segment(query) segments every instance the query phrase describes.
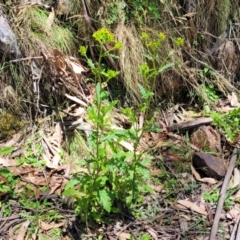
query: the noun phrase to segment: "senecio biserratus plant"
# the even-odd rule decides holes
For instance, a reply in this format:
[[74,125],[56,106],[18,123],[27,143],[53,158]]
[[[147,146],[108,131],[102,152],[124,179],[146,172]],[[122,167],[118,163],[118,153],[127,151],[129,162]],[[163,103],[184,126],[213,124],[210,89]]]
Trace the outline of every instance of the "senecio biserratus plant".
[[[134,213],[136,205],[142,201],[145,193],[152,191],[148,184],[150,177],[150,173],[147,167],[150,163],[150,158],[146,155],[137,151],[142,133],[152,125],[152,119],[145,121],[141,129],[137,123],[140,114],[146,114],[149,109],[150,103],[153,96],[148,83],[149,79],[173,64],[161,67],[161,69],[153,70],[149,68],[147,62],[140,66],[140,74],[143,74],[145,81],[144,86],[139,84],[138,86],[142,96],[142,103],[137,107],[122,108],[121,111],[128,117],[132,128],[120,130],[112,128],[110,114],[117,102],[116,100],[109,102],[109,94],[105,89],[106,84],[112,79],[116,78],[119,72],[108,68],[102,64],[104,58],[109,57],[118,57],[113,53],[122,48],[122,43],[118,42],[110,31],[106,27],[94,32],[93,37],[96,42],[99,49],[99,57],[96,65],[87,55],[87,47],[81,46],[79,50],[80,54],[85,58],[93,74],[96,87],[95,99],[92,105],[88,108],[87,115],[88,120],[94,128],[88,138],[89,156],[85,161],[87,165],[88,172],[74,175],[67,184],[64,192],[65,196],[73,198],[76,212],[84,221],[93,220],[99,222],[107,222],[106,213],[116,213],[121,211],[120,206],[122,206]],[[133,145],[133,151],[128,151],[120,147],[120,141],[129,141],[130,138]],[[105,44],[112,47],[105,51]],[[160,35],[159,42],[163,40],[164,35]],[[147,36],[145,35],[145,41]]]

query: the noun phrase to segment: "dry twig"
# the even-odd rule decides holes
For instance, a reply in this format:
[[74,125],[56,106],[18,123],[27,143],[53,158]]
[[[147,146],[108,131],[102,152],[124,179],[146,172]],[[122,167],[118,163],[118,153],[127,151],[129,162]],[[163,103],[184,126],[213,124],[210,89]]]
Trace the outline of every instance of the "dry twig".
[[236,233],[239,228],[240,214],[239,214],[233,229],[231,233],[231,235],[230,240],[234,240],[238,238],[235,238]]
[[236,161],[238,156],[238,150],[236,147],[233,152],[227,172],[225,177],[224,180],[220,194],[220,195],[214,219],[210,235],[210,240],[215,240],[216,238],[218,227],[219,222],[221,213],[223,206],[226,194],[227,189],[232,173],[235,166]]

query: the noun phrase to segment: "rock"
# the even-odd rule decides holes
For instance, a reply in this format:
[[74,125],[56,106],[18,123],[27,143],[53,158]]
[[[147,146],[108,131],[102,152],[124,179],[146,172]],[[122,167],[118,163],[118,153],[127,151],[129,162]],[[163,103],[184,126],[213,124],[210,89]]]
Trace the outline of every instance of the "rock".
[[216,152],[221,151],[220,135],[210,126],[200,126],[196,131],[192,133],[190,139],[191,139],[191,143],[198,147],[200,149],[208,149],[213,152]]
[[204,174],[205,177],[209,177],[214,178],[218,180],[224,178],[227,170],[224,160],[221,158],[213,156],[212,155],[200,152],[196,152],[193,157],[192,160],[192,164],[195,169],[201,174]]
[[17,39],[11,28],[6,16],[3,12],[2,7],[0,7],[0,50],[6,53],[7,52],[8,52],[13,55],[13,56],[18,57],[20,56],[20,52],[19,48],[17,44]]

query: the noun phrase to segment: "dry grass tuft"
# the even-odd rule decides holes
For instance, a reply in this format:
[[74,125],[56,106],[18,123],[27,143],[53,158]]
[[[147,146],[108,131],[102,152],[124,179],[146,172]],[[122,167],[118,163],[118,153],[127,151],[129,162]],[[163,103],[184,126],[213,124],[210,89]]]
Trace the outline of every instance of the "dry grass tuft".
[[139,67],[143,62],[143,57],[144,47],[139,37],[139,34],[133,25],[126,26],[120,23],[115,30],[115,35],[118,41],[123,42],[123,47],[121,50],[120,55],[119,62],[121,73],[122,80],[127,91],[127,94],[134,103],[139,103],[141,100],[140,92],[139,92],[137,84],[143,84],[143,77],[139,73]]
[[72,54],[73,56],[77,49],[76,48],[75,38],[71,30],[71,27],[69,26],[64,27],[57,19],[52,12],[48,12],[44,10],[37,7],[30,6],[26,6],[20,10],[15,19],[15,32],[18,36],[22,49],[25,53],[27,55],[35,56],[40,54],[41,49],[49,49],[56,48],[67,54]]
[[[36,81],[36,76],[41,92],[41,100],[50,103],[52,102],[51,89],[50,75],[46,72],[42,72],[43,66],[46,63],[41,59],[31,59],[33,57],[39,57],[44,52],[49,52],[53,49],[58,49],[65,54],[73,56],[77,55],[78,46],[76,43],[76,39],[70,26],[64,26],[57,18],[54,14],[54,12],[50,12],[38,6],[26,5],[18,9],[14,16],[12,16],[10,11],[8,18],[14,20],[12,27],[15,34],[17,35],[22,55],[20,56],[23,58],[25,57],[30,59],[23,61],[20,60],[13,63],[8,63],[8,66],[4,69],[4,73],[8,78],[8,82],[4,81],[6,83],[2,86],[0,86],[0,90],[4,95],[4,106],[11,109],[16,112],[24,112],[22,108],[28,105],[28,109],[36,108],[33,82]],[[8,88],[10,85],[14,87],[15,93]],[[14,101],[18,102],[19,104],[14,104]],[[17,107],[20,104],[21,108]],[[33,110],[27,110],[30,112]]]

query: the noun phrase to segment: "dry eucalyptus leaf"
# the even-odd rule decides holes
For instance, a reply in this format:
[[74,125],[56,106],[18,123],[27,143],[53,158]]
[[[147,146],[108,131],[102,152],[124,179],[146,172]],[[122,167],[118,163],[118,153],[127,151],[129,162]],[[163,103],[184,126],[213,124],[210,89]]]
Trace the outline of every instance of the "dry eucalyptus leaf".
[[25,234],[26,236],[27,229],[30,224],[30,220],[25,221],[21,226],[18,234],[18,235],[16,239],[19,240],[24,240],[25,238]]
[[151,227],[150,226],[146,226],[146,231],[151,235],[152,239],[157,240],[158,240],[158,236],[156,231]]
[[231,215],[231,217],[235,220],[237,220],[238,215],[239,217],[240,209],[240,205],[239,204],[235,204],[233,208],[227,213]]
[[55,141],[56,142],[58,147],[61,145],[63,138],[63,134],[62,129],[60,123],[57,123],[55,127],[55,129],[54,133],[52,137],[52,141]]
[[131,239],[131,234],[123,232],[120,233],[116,235],[118,236],[117,240],[118,239],[126,240]]
[[187,200],[178,200],[177,202],[182,205],[192,210],[201,214],[205,216],[207,216],[207,214],[206,210],[198,206],[194,203],[191,202]]
[[65,60],[69,67],[73,70],[75,74],[82,74],[80,73],[85,72],[88,70],[80,64],[72,61],[68,59],[65,59]]
[[231,96],[228,95],[228,100],[230,101],[230,105],[233,107],[238,107],[240,105],[236,94],[235,94],[233,91]]
[[204,183],[215,184],[218,182],[216,179],[212,178],[201,178],[200,174],[196,171],[194,167],[191,165],[191,169],[193,174],[197,180]]
[[61,227],[65,225],[65,222],[64,221],[59,223],[49,223],[42,221],[41,222],[41,229],[45,231],[52,230],[50,229],[57,228]]
[[12,167],[17,165],[17,164],[16,160],[4,158],[0,157],[0,165],[1,165],[5,167]]

